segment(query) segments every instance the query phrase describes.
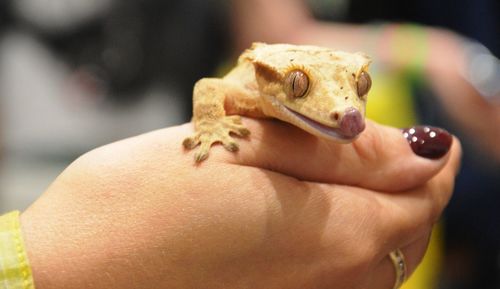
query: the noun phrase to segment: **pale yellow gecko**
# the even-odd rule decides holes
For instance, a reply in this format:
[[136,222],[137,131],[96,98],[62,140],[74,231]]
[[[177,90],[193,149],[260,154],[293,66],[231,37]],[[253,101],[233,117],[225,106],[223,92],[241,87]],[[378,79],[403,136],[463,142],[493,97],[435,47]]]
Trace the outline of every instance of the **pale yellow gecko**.
[[195,154],[195,161],[200,162],[207,159],[211,145],[219,142],[228,150],[233,152],[238,150],[238,145],[231,135],[246,136],[251,132],[242,124],[240,115],[255,117],[273,117],[292,124],[316,136],[344,143],[354,140],[365,128],[364,116],[368,92],[371,86],[371,79],[367,71],[371,60],[364,53],[348,53],[314,46],[254,43],[252,47],[243,52],[234,68],[222,78],[203,78],[195,84],[193,94],[193,120],[196,133],[182,142],[186,150],[201,146]]

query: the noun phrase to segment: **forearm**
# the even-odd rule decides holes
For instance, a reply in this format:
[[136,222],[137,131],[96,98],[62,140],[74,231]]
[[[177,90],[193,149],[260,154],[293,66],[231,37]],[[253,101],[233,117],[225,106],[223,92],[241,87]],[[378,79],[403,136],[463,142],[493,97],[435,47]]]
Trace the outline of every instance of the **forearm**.
[[500,136],[498,126],[500,123],[500,105],[489,101],[478,92],[464,77],[464,72],[467,68],[467,56],[464,51],[464,40],[456,34],[449,31],[437,29],[429,29],[427,37],[429,46],[427,57],[424,68],[426,79],[436,93],[437,98],[452,121],[457,124],[464,134],[481,148],[486,150],[488,155],[492,156],[498,162],[500,162],[500,148],[497,143],[500,143]]
[[274,43],[278,42],[300,44],[308,44],[329,47],[349,51],[364,51],[370,54],[376,54],[378,62],[388,63],[395,60],[391,58],[390,50],[387,43],[390,33],[386,33],[384,30],[372,25],[356,25],[319,21],[312,16],[309,9],[303,0],[279,0],[275,1],[255,0],[250,1],[240,0],[232,0],[233,34],[238,52],[250,46],[251,42],[260,41]]
[[500,163],[500,135],[499,131],[500,117],[500,106],[490,103],[479,95],[478,92],[459,75],[450,73],[451,74],[439,78],[429,77],[429,81],[437,93],[437,97],[442,104],[445,111],[448,115],[458,126],[470,140],[471,140],[481,149],[494,160]]

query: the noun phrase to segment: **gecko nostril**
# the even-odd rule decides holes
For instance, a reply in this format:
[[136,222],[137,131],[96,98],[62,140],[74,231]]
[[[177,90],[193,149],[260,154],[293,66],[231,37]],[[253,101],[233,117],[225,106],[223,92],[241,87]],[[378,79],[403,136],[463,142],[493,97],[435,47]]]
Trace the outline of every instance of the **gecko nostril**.
[[330,113],[330,118],[334,121],[338,121],[338,120],[340,116],[338,112],[334,112]]

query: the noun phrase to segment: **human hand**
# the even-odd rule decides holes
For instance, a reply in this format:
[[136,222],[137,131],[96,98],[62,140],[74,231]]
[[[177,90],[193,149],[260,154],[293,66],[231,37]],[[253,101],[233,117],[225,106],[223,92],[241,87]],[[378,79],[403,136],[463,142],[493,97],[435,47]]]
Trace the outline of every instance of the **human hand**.
[[190,124],[152,132],[99,148],[82,156],[66,169],[41,197],[21,216],[23,230],[37,288],[338,288],[391,288],[394,281],[394,268],[386,255],[399,247],[406,254],[409,271],[413,270],[424,253],[431,228],[449,199],[460,156],[459,142],[455,140],[446,156],[435,161],[419,157],[412,152],[400,131],[368,122],[366,130],[352,145],[341,145],[322,141],[282,122],[244,119],[252,133],[250,140],[240,140],[241,150],[235,155],[219,147],[214,148],[208,161],[195,167],[191,152],[182,151],[181,141],[193,132]]

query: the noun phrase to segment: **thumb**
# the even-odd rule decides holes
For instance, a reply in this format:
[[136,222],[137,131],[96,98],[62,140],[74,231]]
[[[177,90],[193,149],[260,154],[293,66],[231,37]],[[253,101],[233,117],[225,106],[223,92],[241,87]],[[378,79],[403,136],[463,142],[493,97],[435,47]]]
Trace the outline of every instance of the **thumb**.
[[[244,119],[245,123],[252,133],[248,139],[240,141],[240,151],[235,154],[223,154],[227,161],[243,165],[259,167],[288,175],[302,180],[360,186],[369,189],[387,191],[397,191],[406,190],[422,184],[434,176],[446,163],[449,157],[448,151],[453,140],[452,136],[444,130],[431,127],[417,127],[404,131],[394,128],[378,124],[368,120],[365,131],[353,142],[349,144],[341,144],[315,137],[291,125],[279,121]],[[221,151],[220,146],[216,146],[215,151]]]

